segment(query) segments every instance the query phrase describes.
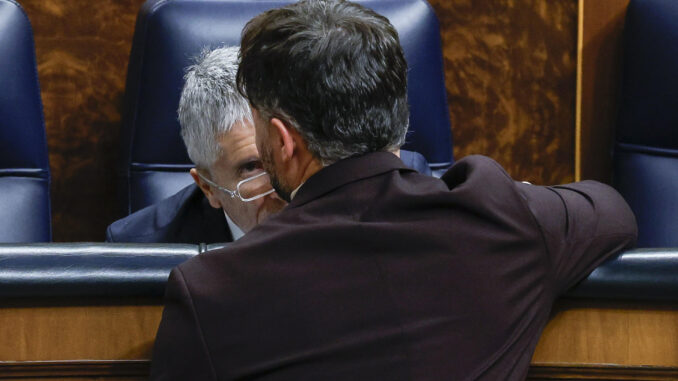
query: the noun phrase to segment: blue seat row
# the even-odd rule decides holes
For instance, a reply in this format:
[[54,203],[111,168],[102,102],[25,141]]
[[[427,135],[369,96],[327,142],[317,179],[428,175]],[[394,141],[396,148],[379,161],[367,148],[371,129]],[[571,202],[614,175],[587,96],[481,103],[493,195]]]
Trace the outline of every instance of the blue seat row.
[[[119,167],[122,207],[127,214],[167,197],[191,181],[186,172],[191,165],[180,137],[176,113],[184,69],[203,48],[238,43],[241,27],[254,14],[290,1],[284,0],[253,2],[242,0],[148,0],[138,16],[128,72],[121,146],[123,153]],[[678,3],[671,0],[633,0],[629,7],[624,41],[626,50],[622,101],[615,152],[615,185],[629,202],[638,217],[641,247],[678,246],[678,77],[673,73],[678,66]],[[51,241],[49,184],[50,173],[32,33],[28,17],[14,0],[0,0],[0,242],[47,242]],[[51,244],[0,244],[0,297],[43,295],[67,295],[85,292],[95,295],[124,295],[136,292],[156,296],[161,293],[170,268],[207,248],[187,245]],[[411,104],[410,134],[406,148],[421,152],[436,170],[445,168],[453,162],[450,130],[437,19],[425,0],[360,1],[389,17],[399,31],[409,65],[409,97]],[[584,283],[570,293],[574,296],[599,297],[676,298],[677,251],[641,249],[625,253],[596,270]]]

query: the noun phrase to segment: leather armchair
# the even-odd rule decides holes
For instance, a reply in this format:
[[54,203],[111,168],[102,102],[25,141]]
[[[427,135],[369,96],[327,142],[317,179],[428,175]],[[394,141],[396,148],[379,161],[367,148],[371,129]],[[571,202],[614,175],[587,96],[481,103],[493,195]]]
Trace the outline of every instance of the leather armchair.
[[[275,0],[263,2],[254,2],[246,0],[149,0],[142,7],[138,15],[128,69],[125,98],[125,111],[121,136],[122,153],[119,168],[121,202],[125,215],[172,195],[192,181],[187,172],[192,166],[180,136],[176,113],[185,69],[205,47],[214,48],[225,45],[238,45],[242,28],[249,19],[267,9],[288,4],[291,0]],[[452,147],[450,126],[444,81],[438,21],[430,6],[424,0],[378,1],[361,1],[389,18],[398,30],[409,65],[409,100],[411,107],[410,132],[405,149],[422,153],[434,170],[447,168],[452,162]]]
[[628,7],[623,41],[624,59],[621,102],[614,155],[614,184],[630,205],[637,218],[639,230],[638,247],[678,247],[678,42],[678,2],[671,0],[633,0]]
[[40,92],[37,76],[35,53],[31,25],[23,9],[14,0],[0,0],[0,90],[0,171],[0,242],[46,242],[51,240],[51,223],[49,190],[50,174]]

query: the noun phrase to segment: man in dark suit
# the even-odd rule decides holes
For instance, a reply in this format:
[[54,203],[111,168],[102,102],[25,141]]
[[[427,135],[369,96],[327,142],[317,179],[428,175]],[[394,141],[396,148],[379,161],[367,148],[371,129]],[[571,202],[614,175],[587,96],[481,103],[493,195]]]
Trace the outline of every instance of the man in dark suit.
[[148,206],[112,223],[106,230],[106,242],[168,243],[191,243],[195,244],[229,242],[234,241],[233,236],[226,220],[224,211],[212,207],[201,189],[194,183],[185,187],[175,194],[155,204]]
[[243,32],[238,84],[252,106],[258,150],[276,191],[289,205],[229,247],[200,255],[173,269],[167,287],[165,308],[155,344],[151,375],[152,380],[216,380],[239,379],[293,380],[524,380],[533,352],[554,300],[609,256],[633,244],[636,236],[635,219],[623,199],[611,188],[593,181],[544,188],[513,181],[495,161],[478,155],[462,159],[440,179],[419,175],[388,152],[402,145],[407,128],[406,64],[396,31],[385,18],[349,1],[303,1],[266,12],[249,21]]
[[238,47],[226,47],[204,52],[195,65],[188,68],[179,104],[178,113],[182,136],[189,156],[196,166],[189,172],[196,184],[187,187],[169,198],[113,223],[107,230],[107,241],[118,242],[169,242],[202,243],[227,242],[238,238],[272,214],[283,208],[286,203],[273,192],[270,185],[254,198],[244,200],[236,190],[239,183],[263,172],[255,142],[250,109],[248,103],[238,92],[235,86],[235,76],[238,64]]
[[[197,64],[188,69],[178,112],[184,140],[190,157],[197,166],[190,172],[195,182],[166,199],[138,211],[111,224],[106,231],[106,242],[183,243],[209,243],[230,242],[240,237],[258,223],[283,207],[284,203],[273,194],[254,200],[245,202],[217,188],[218,184],[226,184],[228,189],[235,189],[237,182],[261,172],[261,166],[254,142],[254,130],[251,124],[251,114],[247,102],[237,91],[235,85],[235,75],[237,68],[238,47],[227,47],[204,53]],[[432,174],[427,162],[421,154],[402,150],[400,156],[405,165],[427,175]]]

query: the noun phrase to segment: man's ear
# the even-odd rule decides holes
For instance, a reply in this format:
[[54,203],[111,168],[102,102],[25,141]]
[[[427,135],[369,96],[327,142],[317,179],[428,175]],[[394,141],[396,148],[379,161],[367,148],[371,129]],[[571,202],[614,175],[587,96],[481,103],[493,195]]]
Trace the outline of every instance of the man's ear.
[[270,121],[270,123],[274,128],[277,133],[279,140],[281,157],[284,162],[289,161],[292,157],[296,148],[297,142],[299,135],[295,129],[290,127],[283,122],[279,119],[274,117]]
[[212,190],[212,187],[199,176],[196,168],[192,168],[189,172],[195,183],[196,183],[203,193],[212,207],[218,209],[222,207],[215,194]]

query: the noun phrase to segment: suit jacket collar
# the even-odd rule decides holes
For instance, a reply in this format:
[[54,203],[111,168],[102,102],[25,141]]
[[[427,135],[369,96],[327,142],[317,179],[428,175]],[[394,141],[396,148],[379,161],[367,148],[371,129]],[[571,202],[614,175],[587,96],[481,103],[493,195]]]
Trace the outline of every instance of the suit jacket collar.
[[169,204],[164,205],[163,212],[166,213],[172,222],[167,226],[169,235],[167,239],[173,239],[177,242],[187,242],[210,243],[229,242],[233,241],[232,234],[226,220],[222,209],[212,208],[204,194],[197,185],[194,183],[190,185],[191,192],[184,197],[175,200],[174,208]]
[[288,206],[290,209],[304,204],[338,188],[349,183],[395,170],[416,171],[405,166],[401,160],[395,155],[389,152],[373,152],[362,155],[354,156],[341,160],[322,169],[313,175],[303,184],[294,198]]

